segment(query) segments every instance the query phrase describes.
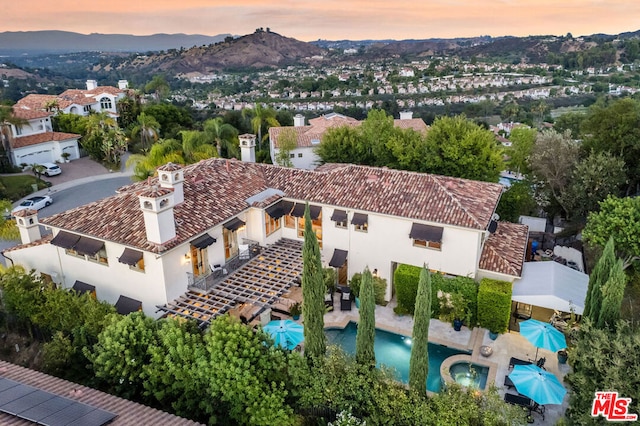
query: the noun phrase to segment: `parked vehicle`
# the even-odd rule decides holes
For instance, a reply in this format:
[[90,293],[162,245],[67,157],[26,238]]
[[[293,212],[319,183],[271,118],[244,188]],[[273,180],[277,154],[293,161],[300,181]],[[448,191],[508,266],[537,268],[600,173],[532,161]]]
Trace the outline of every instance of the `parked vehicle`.
[[16,207],[11,211],[12,217],[17,212],[26,209],[36,210],[37,211],[52,204],[54,200],[50,196],[46,195],[42,196],[38,196],[29,198],[25,200]]
[[48,163],[43,163],[40,165],[44,168],[43,173],[43,174],[48,177],[58,175],[62,173],[62,171],[60,167],[56,164],[47,162]]

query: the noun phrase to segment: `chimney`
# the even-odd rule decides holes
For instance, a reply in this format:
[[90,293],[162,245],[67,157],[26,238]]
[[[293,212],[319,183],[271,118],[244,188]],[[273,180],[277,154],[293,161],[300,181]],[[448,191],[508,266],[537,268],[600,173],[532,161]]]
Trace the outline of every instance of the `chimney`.
[[241,160],[244,162],[255,162],[256,160],[255,154],[256,136],[252,134],[244,134],[239,136],[239,139],[241,151]]
[[128,81],[129,80],[119,80],[118,83],[118,88],[122,90],[125,90],[129,88]]
[[175,205],[181,204],[184,200],[184,176],[182,166],[171,162],[158,168],[158,173],[160,185],[163,188],[173,189],[173,196]]
[[176,228],[173,209],[174,203],[173,192],[171,189],[154,186],[150,187],[138,194],[141,209],[143,213],[147,241],[157,244],[163,244],[171,240],[176,237]]
[[305,126],[305,117],[301,114],[296,114],[294,117],[294,127],[301,127]]
[[413,112],[411,111],[401,111],[400,114],[400,119],[403,120],[409,120],[413,118]]
[[41,235],[39,223],[37,215],[37,211],[29,209],[25,209],[19,211],[14,214],[16,218],[16,224],[19,230],[21,240],[22,244],[29,244],[41,239]]
[[98,86],[97,81],[95,80],[87,80],[86,83],[87,90],[92,90],[97,88]]

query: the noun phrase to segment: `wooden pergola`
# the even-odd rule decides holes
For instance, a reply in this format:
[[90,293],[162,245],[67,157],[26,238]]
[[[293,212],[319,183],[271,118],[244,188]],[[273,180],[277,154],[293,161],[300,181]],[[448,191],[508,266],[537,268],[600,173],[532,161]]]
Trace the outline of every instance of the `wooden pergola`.
[[224,314],[239,304],[249,304],[263,308],[267,308],[278,302],[283,294],[288,293],[291,286],[300,282],[300,276],[302,272],[302,242],[288,239],[282,239],[263,250],[261,254],[253,258],[206,293],[201,293],[191,290],[177,299],[163,306],[158,306],[159,310],[165,311],[165,317],[183,317],[197,321],[202,328],[207,327],[214,318]]

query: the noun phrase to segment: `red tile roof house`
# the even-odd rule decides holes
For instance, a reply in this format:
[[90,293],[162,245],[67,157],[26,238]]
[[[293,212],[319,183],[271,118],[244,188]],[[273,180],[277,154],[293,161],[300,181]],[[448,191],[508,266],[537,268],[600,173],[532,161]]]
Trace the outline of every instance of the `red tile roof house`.
[[[344,164],[325,165],[313,171],[233,160],[209,159],[184,167],[169,163],[159,168],[157,177],[121,188],[116,195],[38,221],[37,212],[26,210],[16,217],[23,244],[4,251],[4,255],[14,263],[39,272],[66,289],[83,282],[94,287],[98,298],[115,304],[122,295],[150,316],[160,316],[155,309],[182,297],[189,289],[190,279],[211,275],[212,265],[227,265],[239,256],[239,246],[246,239],[269,248],[282,239],[303,241],[304,220],[302,214],[304,203],[310,203],[314,230],[320,243],[324,264],[339,268],[343,277],[350,277],[367,266],[388,281],[387,300],[392,297],[393,272],[396,264],[424,265],[446,274],[476,278],[489,277],[513,282],[521,276],[528,233],[525,225],[493,222],[492,218],[502,192],[502,185],[413,172]],[[54,236],[41,237],[39,223],[52,230]],[[208,290],[207,298],[216,296],[216,287]],[[335,253],[342,253],[342,260],[336,264]]]
[[[311,170],[318,166],[320,162],[320,158],[315,154],[314,149],[320,143],[325,132],[332,127],[345,126],[360,126],[363,122],[334,112],[309,120],[309,125],[304,124],[305,117],[299,114],[294,117],[294,127],[273,127],[269,128],[269,136],[271,157],[274,162],[277,155],[280,151],[278,141],[281,134],[288,129],[293,129],[297,137],[297,147],[290,152],[291,160],[293,167]],[[400,128],[405,129],[410,128],[419,132],[426,133],[428,128],[422,119],[416,118],[412,118],[412,112],[401,112],[400,119],[394,119],[394,126]]]
[[13,165],[18,166],[22,164],[30,165],[36,163],[63,161],[62,153],[69,153],[69,159],[77,159],[80,155],[78,144],[79,135],[52,131],[51,118],[53,113],[42,110],[33,110],[15,105],[13,109],[14,117],[24,120],[24,125],[7,124],[9,128],[6,140],[3,140],[3,145]]

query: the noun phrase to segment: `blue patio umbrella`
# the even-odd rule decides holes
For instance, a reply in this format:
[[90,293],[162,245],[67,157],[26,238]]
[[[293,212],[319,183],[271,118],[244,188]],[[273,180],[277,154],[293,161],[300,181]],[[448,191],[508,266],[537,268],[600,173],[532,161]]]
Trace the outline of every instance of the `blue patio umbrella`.
[[520,334],[524,337],[536,347],[536,358],[537,360],[538,348],[542,348],[554,352],[567,347],[566,340],[564,334],[552,326],[551,324],[532,319],[530,319],[520,323]]
[[528,397],[540,405],[551,404],[561,404],[566,393],[566,390],[558,380],[555,375],[540,368],[534,365],[516,365],[513,370],[508,376],[513,383],[517,391],[521,394]]
[[291,350],[293,349],[304,340],[303,326],[291,320],[276,320],[268,323],[263,329],[272,336],[276,344],[284,348]]

